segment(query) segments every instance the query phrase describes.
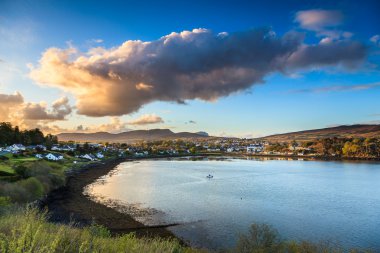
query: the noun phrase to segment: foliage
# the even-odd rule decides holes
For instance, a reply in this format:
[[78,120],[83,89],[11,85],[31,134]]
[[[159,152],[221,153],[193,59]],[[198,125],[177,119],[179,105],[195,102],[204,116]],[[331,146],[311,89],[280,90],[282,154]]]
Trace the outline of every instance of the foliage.
[[347,157],[370,158],[376,158],[380,157],[380,139],[374,138],[339,138],[335,137],[333,138],[327,138],[319,139],[312,141],[306,141],[299,143],[295,141],[295,140],[289,143],[285,142],[279,143],[280,142],[272,143],[266,147],[266,151],[271,152],[271,151],[278,152],[291,152],[295,151],[296,147],[300,147],[297,149],[304,154],[312,153],[324,156]]
[[21,179],[15,182],[2,182],[0,185],[0,196],[7,197],[13,202],[18,203],[24,203],[36,200],[46,194],[51,190],[63,185],[65,180],[63,172],[58,170],[45,161],[34,161],[30,162],[24,163],[15,167],[15,172]]
[[12,145],[12,144],[35,145],[44,144],[46,143],[51,145],[58,143],[57,137],[52,135],[48,135],[45,137],[43,133],[38,128],[29,130],[20,131],[18,126],[13,127],[11,123],[3,122],[0,125],[0,146]]
[[177,240],[165,240],[157,238],[153,239],[137,239],[134,234],[129,234],[112,238],[104,227],[97,226],[93,226],[81,229],[68,225],[53,224],[46,221],[46,214],[37,211],[33,209],[27,209],[10,214],[6,214],[0,217],[0,252],[9,253],[33,252],[37,253],[48,252],[105,252],[109,253],[118,252],[189,252],[199,252],[201,251],[181,246]]
[[345,250],[336,243],[328,241],[316,243],[312,243],[307,241],[295,242],[297,241],[289,241],[281,240],[277,231],[270,226],[266,224],[252,224],[248,234],[244,235],[241,235],[235,247],[230,251],[236,253],[341,253],[345,252],[356,253],[368,253],[372,251],[366,250],[352,249],[349,251]]

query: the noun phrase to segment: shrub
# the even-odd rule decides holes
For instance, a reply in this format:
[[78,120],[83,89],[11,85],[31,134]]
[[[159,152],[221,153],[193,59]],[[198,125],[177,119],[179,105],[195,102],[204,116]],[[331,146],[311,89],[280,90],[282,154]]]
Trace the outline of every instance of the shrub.
[[283,245],[280,239],[277,231],[270,226],[266,224],[252,224],[248,234],[246,235],[241,235],[233,252],[246,253],[259,253],[280,252]]

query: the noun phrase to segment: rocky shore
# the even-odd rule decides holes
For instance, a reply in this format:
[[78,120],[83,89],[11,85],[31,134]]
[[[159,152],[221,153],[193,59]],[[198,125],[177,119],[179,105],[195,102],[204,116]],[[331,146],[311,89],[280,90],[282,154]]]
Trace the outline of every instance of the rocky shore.
[[117,159],[101,163],[91,164],[84,167],[79,170],[71,171],[67,176],[67,181],[65,185],[51,192],[39,205],[43,208],[47,208],[50,221],[59,223],[74,224],[74,226],[82,227],[94,223],[104,226],[110,230],[112,234],[116,235],[134,232],[139,237],[149,237],[176,238],[173,234],[163,226],[147,226],[133,219],[130,215],[119,212],[111,208],[93,201],[83,194],[83,188],[95,181],[101,176],[105,175],[122,162],[127,161],[124,159]]

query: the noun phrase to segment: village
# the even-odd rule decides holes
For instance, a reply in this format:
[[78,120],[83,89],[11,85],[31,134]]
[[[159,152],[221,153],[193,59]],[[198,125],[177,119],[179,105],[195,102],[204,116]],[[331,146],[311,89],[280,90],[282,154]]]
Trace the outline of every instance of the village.
[[[250,139],[224,138],[207,138],[195,140],[187,139],[170,140],[142,141],[129,144],[121,143],[87,143],[61,142],[48,147],[42,144],[25,146],[21,144],[14,144],[0,148],[0,156],[27,157],[33,157],[37,159],[44,159],[50,161],[59,161],[64,159],[68,156],[72,157],[73,163],[76,163],[82,160],[91,161],[96,161],[104,159],[107,154],[116,154],[120,157],[132,157],[167,156],[206,154],[235,155],[297,155],[301,156],[308,155],[316,155],[311,148],[301,146],[301,143],[282,144],[272,144],[266,141],[258,141]],[[275,148],[279,145],[282,148]]]

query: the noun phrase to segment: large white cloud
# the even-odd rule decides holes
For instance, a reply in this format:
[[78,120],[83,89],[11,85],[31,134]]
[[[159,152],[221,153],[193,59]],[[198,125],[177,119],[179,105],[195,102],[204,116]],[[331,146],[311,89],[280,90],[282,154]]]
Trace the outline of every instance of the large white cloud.
[[210,30],[202,29],[172,33],[154,41],[126,41],[122,45],[108,49],[100,47],[90,49],[88,52],[79,52],[74,48],[65,49],[49,48],[43,54],[37,67],[31,70],[30,77],[40,84],[58,87],[74,94],[77,99],[78,114],[90,116],[115,116],[132,113],[140,109],[143,105],[156,101],[172,101],[181,103],[187,100],[197,99],[211,101],[230,94],[248,89],[255,84],[264,82],[265,77],[274,72],[290,72],[310,68],[340,65],[354,67],[366,57],[366,47],[360,43],[348,39],[311,45],[305,44],[301,33],[290,32],[279,38],[271,29],[263,28],[235,33],[214,33]]

